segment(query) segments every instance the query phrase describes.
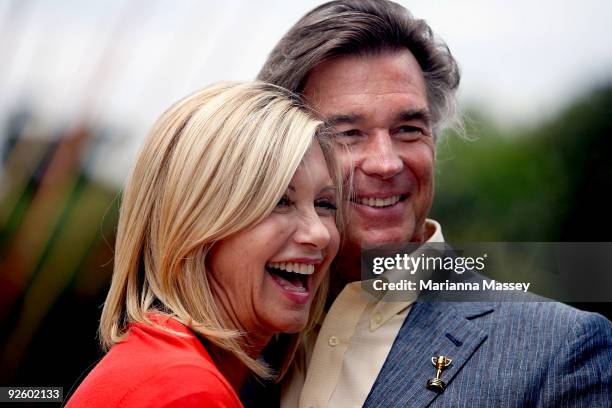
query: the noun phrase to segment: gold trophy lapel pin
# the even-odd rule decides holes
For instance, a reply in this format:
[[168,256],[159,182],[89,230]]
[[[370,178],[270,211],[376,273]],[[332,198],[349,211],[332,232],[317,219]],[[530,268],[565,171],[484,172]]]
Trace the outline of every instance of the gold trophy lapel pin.
[[436,369],[436,373],[435,377],[428,380],[427,383],[427,388],[435,391],[440,393],[444,391],[446,386],[446,383],[440,379],[443,370],[451,364],[452,360],[444,356],[440,355],[431,358],[431,360]]

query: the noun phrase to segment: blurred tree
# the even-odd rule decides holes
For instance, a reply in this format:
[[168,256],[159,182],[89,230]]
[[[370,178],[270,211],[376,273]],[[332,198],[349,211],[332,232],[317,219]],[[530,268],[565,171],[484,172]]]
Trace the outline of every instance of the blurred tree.
[[536,128],[502,130],[477,112],[470,112],[466,130],[468,136],[473,139],[468,141],[448,135],[442,142],[438,152],[437,185],[432,216],[444,224],[446,239],[458,241],[605,241],[612,222],[605,199],[607,191],[612,185],[612,166],[608,163],[612,153],[612,86],[595,91],[578,101],[551,121]]

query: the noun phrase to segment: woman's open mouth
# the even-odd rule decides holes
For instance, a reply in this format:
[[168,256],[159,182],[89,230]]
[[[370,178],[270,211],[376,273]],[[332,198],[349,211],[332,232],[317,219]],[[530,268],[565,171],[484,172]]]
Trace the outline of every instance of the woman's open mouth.
[[279,263],[270,263],[266,264],[265,269],[276,283],[283,289],[283,291],[290,299],[299,303],[303,303],[308,299],[309,295],[312,275],[315,269],[315,265],[309,264],[289,262],[281,262]]

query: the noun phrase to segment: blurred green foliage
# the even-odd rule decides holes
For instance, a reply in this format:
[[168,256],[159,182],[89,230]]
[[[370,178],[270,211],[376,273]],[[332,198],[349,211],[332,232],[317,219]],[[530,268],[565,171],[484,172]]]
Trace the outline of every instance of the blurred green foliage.
[[529,128],[500,128],[475,111],[468,112],[465,131],[467,138],[462,138],[453,133],[445,135],[438,148],[437,183],[432,217],[442,223],[446,239],[452,242],[495,241],[608,241],[607,233],[612,226],[607,193],[612,184],[612,86],[599,89],[577,101],[548,122]]

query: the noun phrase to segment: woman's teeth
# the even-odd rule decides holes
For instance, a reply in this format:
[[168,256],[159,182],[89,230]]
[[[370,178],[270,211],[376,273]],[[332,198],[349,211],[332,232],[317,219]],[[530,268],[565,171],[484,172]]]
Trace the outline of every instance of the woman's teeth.
[[266,265],[267,267],[295,273],[306,275],[310,275],[314,273],[315,266],[311,264],[298,263],[290,262],[282,262],[278,263],[267,263]]
[[271,262],[266,264],[266,269],[274,281],[287,291],[301,293],[306,293],[308,288],[309,276],[314,273],[315,265],[309,264],[290,262]]
[[372,207],[385,207],[393,205],[400,201],[401,195],[394,196],[382,199],[383,198],[358,198],[354,199],[354,203],[355,202],[362,205],[366,205]]

